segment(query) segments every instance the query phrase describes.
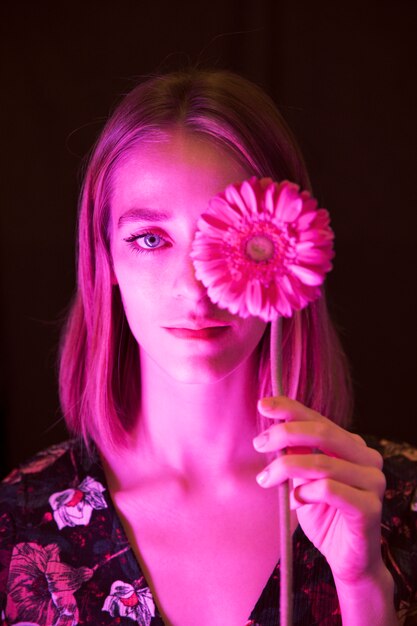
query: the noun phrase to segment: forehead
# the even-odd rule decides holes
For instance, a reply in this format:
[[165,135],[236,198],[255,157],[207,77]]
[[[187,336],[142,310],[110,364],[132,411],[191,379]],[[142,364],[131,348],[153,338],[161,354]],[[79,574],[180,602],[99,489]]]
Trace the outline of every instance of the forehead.
[[156,199],[168,194],[170,202],[181,201],[191,196],[206,200],[225,188],[228,184],[242,181],[250,175],[226,149],[203,137],[182,131],[171,132],[164,140],[146,140],[129,152],[115,170],[112,188],[112,204],[115,210],[125,208],[128,204],[140,202],[146,205],[154,203]]

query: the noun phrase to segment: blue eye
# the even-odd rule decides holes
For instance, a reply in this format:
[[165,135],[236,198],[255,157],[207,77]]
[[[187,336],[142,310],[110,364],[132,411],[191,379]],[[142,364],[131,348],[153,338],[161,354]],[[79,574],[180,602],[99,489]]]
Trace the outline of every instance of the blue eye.
[[124,240],[129,243],[132,250],[136,253],[148,253],[162,251],[162,249],[170,245],[165,238],[155,232],[148,232],[137,235],[132,235]]
[[[158,234],[152,233],[146,233],[138,236],[137,240],[140,247],[147,249],[154,249],[159,247],[159,244],[164,240]],[[143,242],[143,247],[140,242]]]

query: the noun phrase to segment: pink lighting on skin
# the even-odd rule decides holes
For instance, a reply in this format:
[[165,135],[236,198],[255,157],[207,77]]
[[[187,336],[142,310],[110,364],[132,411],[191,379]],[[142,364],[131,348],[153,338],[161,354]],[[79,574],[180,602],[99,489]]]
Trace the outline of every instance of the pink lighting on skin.
[[[138,149],[116,171],[112,204],[114,210],[112,252],[115,275],[114,279],[119,285],[129,326],[140,347],[141,361],[149,359],[161,369],[182,382],[211,382],[231,372],[253,352],[264,332],[265,323],[255,318],[245,320],[220,309],[211,302],[202,283],[196,280],[190,254],[197,221],[208,204],[209,199],[232,180],[246,178],[248,174],[233,161],[218,158],[219,151],[200,140],[189,139],[190,149],[180,137],[172,142],[148,143]],[[133,210],[145,209],[144,217],[132,222],[123,221],[123,216]],[[176,328],[199,330],[214,326],[228,329],[192,333],[169,331]],[[213,341],[177,341],[184,337],[209,338]],[[167,216],[161,221],[161,213]],[[195,158],[200,153],[203,158]],[[157,221],[152,218],[155,212]]]
[[[209,591],[216,603],[206,602],[200,626],[217,623],[219,613],[225,624],[245,624],[278,560],[279,548],[277,533],[278,506],[274,486],[294,479],[295,491],[292,495],[291,530],[299,521],[306,535],[326,558],[335,578],[344,624],[364,626],[364,610],[369,608],[367,625],[392,626],[396,623],[392,605],[392,581],[383,563],[380,548],[380,508],[383,492],[380,455],[356,436],[298,402],[282,397],[258,403],[258,346],[267,324],[256,317],[242,318],[216,306],[209,300],[205,287],[196,279],[190,253],[198,220],[211,198],[231,184],[250,177],[227,152],[199,137],[177,131],[164,141],[143,144],[125,158],[115,173],[111,203],[113,282],[119,287],[127,320],[140,352],[142,402],[130,448],[114,452],[102,451],[112,498],[126,526],[131,545],[138,545],[162,607],[177,624],[194,624],[190,616],[201,615],[201,601]],[[295,454],[281,456],[265,467],[265,454],[297,446],[322,450],[323,455]],[[275,421],[254,444],[257,408],[267,418]],[[178,588],[178,575],[188,593],[186,607]],[[267,472],[261,488],[254,479],[265,468]],[[114,592],[108,607],[122,599]],[[196,562],[205,577],[196,577]],[[164,542],[151,540],[155,532]],[[129,588],[123,598],[132,596]]]
[[[264,459],[253,447],[252,440],[258,433],[256,422],[258,393],[257,380],[259,365],[258,345],[266,327],[265,321],[253,318],[243,319],[220,309],[210,301],[203,285],[196,280],[190,254],[197,223],[210,198],[232,182],[246,179],[250,173],[242,169],[225,151],[195,136],[174,132],[167,142],[141,144],[115,173],[112,200],[112,252],[114,271],[113,281],[118,284],[129,325],[138,344],[141,364],[141,406],[131,447],[116,452],[102,451],[113,499],[130,532],[131,543],[135,545],[136,529],[142,557],[149,565],[151,577],[163,603],[177,616],[177,623],[191,623],[181,618],[184,606],[177,589],[179,570],[184,584],[194,586],[186,610],[197,615],[201,613],[200,601],[209,591],[219,599],[214,607],[208,603],[202,624],[215,623],[219,610],[227,623],[245,624],[280,556],[276,530],[277,510],[276,494],[257,485],[255,477],[265,465]],[[172,552],[168,545],[157,547],[147,543],[147,527],[152,534],[156,517],[146,513],[158,510],[157,521],[169,520],[168,538],[174,538]],[[180,327],[199,330],[218,326],[227,328],[209,339],[190,339],[176,336],[167,329]],[[119,224],[120,218],[137,208],[146,210],[146,219]],[[194,576],[196,560],[205,573],[204,580],[198,581]],[[170,214],[168,219],[152,221],[154,211]],[[138,246],[156,247],[149,252],[136,252]],[[191,530],[183,526],[187,520],[195,520]],[[215,550],[222,562],[221,573],[218,559],[212,559]]]
[[267,324],[256,318],[243,319],[219,308],[211,302],[202,283],[196,279],[190,253],[198,219],[207,206],[209,199],[233,181],[246,179],[249,175],[230,156],[208,142],[191,135],[174,132],[168,141],[142,143],[117,169],[114,177],[112,201],[112,253],[114,272],[113,281],[118,284],[129,326],[138,344],[140,353],[142,398],[137,436],[143,446],[141,458],[159,454],[170,464],[187,473],[189,466],[198,471],[206,463],[208,472],[218,471],[222,464],[229,466],[236,454],[243,455],[261,469],[261,461],[254,451],[251,441],[256,434],[256,415],[257,389],[253,382],[257,377],[259,357],[256,350]]

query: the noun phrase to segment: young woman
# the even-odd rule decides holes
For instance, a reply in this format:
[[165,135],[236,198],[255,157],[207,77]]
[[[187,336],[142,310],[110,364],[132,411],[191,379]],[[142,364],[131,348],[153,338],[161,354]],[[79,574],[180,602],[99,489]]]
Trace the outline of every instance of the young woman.
[[[279,621],[280,555],[276,485],[290,478],[294,556],[294,625],[388,626],[417,624],[417,525],[413,491],[417,485],[417,469],[410,452],[366,440],[348,430],[351,401],[349,379],[343,354],[326,311],[324,296],[284,322],[282,354],[285,396],[272,397],[269,373],[269,325],[254,316],[244,319],[214,305],[194,273],[190,252],[198,219],[212,197],[229,185],[253,176],[292,180],[306,190],[310,187],[304,163],[289,130],[268,97],[254,85],[229,72],[192,70],[150,78],[127,95],[109,120],[91,155],[80,202],[78,249],[78,287],[63,334],[60,356],[60,393],[64,414],[74,439],[44,451],[10,475],[1,486],[1,552],[0,605],[3,624],[72,625],[125,624],[187,626],[271,626]],[[293,453],[275,457],[284,447]]]

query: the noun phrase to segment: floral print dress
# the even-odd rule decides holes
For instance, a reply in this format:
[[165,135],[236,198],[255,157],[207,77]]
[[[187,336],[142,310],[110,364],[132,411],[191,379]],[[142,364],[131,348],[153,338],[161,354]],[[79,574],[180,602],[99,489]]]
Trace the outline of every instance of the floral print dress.
[[[164,622],[152,593],[127,538],[110,496],[99,455],[88,456],[81,443],[71,440],[43,451],[9,475],[0,485],[0,626],[93,626],[118,625],[163,626]],[[387,486],[382,519],[382,555],[395,580],[395,601],[401,626],[417,625],[417,450],[405,445],[367,438],[367,442],[383,454]],[[294,626],[341,626],[340,610],[331,572],[326,561],[298,527],[293,536],[294,564]],[[279,562],[271,575],[245,626],[277,626],[279,622]]]

